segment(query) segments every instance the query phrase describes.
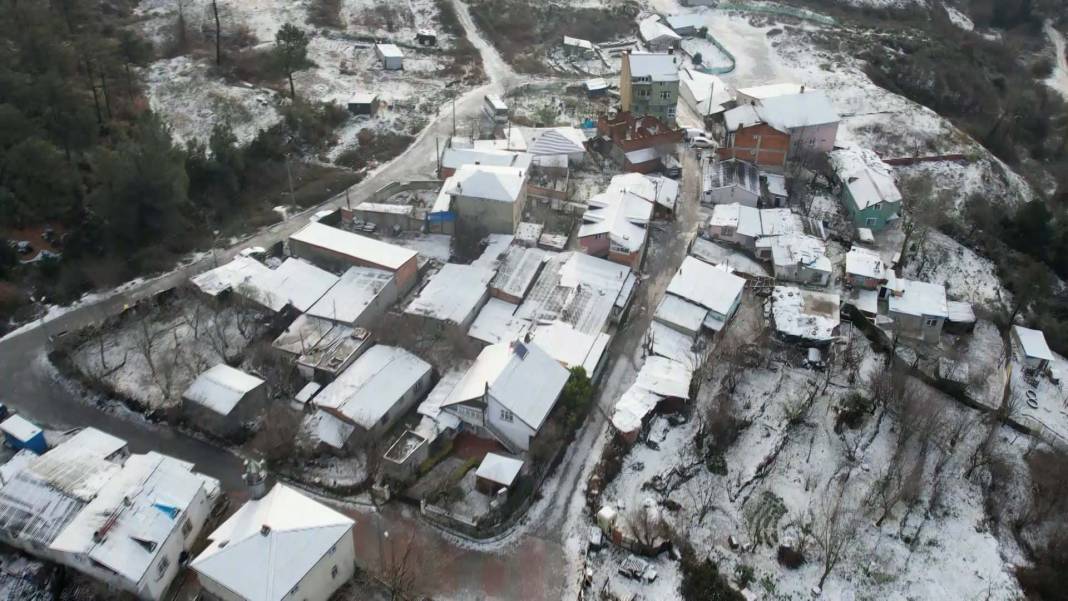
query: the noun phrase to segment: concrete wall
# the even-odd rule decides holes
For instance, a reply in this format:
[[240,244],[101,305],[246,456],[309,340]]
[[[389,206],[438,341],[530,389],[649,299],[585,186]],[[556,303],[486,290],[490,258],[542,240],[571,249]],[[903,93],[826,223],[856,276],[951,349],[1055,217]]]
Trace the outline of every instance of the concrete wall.
[[934,318],[935,325],[931,326],[926,325],[927,317],[923,317],[891,311],[887,312],[894,321],[894,328],[900,335],[911,338],[919,339],[931,343],[937,343],[940,339],[942,327],[944,323],[944,318]]
[[526,199],[528,186],[524,185],[517,202],[504,202],[460,195],[454,196],[452,205],[453,211],[457,213],[458,218],[481,224],[490,233],[513,234],[517,225],[521,219],[522,212]]
[[812,269],[806,266],[794,264],[786,265],[773,264],[775,278],[783,280],[805,284],[826,286],[830,278],[830,273]]
[[792,159],[797,159],[806,153],[823,154],[833,150],[838,128],[838,122],[818,125],[799,127],[790,130],[790,154]]
[[704,196],[703,201],[707,203],[718,204],[730,204],[736,202],[749,207],[757,207],[760,200],[760,195],[745,189],[738,186],[727,186],[727,187],[709,190]]

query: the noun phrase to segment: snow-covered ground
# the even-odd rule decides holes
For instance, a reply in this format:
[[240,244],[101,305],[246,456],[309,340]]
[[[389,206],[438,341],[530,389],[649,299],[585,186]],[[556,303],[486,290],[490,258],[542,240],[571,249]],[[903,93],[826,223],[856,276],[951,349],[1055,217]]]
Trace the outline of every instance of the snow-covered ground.
[[1068,53],[1068,45],[1066,45],[1065,36],[1051,23],[1047,22],[1045,25],[1045,32],[1050,41],[1053,46],[1054,58],[1054,64],[1053,73],[1045,82],[1050,86],[1056,90],[1068,100]]
[[938,231],[930,231],[918,256],[911,260],[905,270],[905,276],[922,281],[945,285],[947,294],[952,299],[961,300],[985,307],[990,310],[997,310],[1011,305],[1011,295],[1000,282],[993,262]]
[[[364,128],[391,133],[415,133],[434,112],[448,93],[449,78],[440,75],[452,62],[448,53],[455,48],[456,38],[438,29],[436,48],[416,50],[416,30],[427,27],[434,29],[439,16],[434,0],[413,0],[390,7],[397,13],[393,32],[384,29],[386,21],[379,16],[381,5],[370,0],[344,0],[340,13],[343,30],[317,29],[307,21],[308,1],[248,0],[238,3],[229,3],[220,9],[223,26],[242,27],[255,39],[254,49],[266,51],[272,47],[275,34],[283,24],[290,23],[309,33],[308,58],[315,66],[295,73],[294,80],[298,95],[307,100],[343,103],[356,92],[374,93],[386,105],[375,117],[352,117],[337,131],[338,141],[326,155],[333,161],[345,149],[355,147],[356,134]],[[179,140],[206,141],[215,123],[229,122],[240,142],[247,142],[280,119],[279,108],[290,101],[284,85],[276,89],[220,78],[209,55],[197,53],[157,61],[146,68],[147,93],[152,107],[166,118]],[[177,10],[175,3],[165,0],[148,0],[139,4],[142,31],[160,47],[167,47],[175,28]],[[403,71],[385,71],[376,57],[370,39],[399,43],[405,55]],[[210,8],[185,9],[189,31],[213,33]]]

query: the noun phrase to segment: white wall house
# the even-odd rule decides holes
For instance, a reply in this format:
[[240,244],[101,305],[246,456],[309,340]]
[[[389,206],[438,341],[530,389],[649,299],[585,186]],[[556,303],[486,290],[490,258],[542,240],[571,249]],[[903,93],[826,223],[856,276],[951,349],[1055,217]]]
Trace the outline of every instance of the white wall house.
[[381,61],[384,69],[389,70],[399,70],[403,69],[403,53],[395,44],[375,44],[375,52]]
[[451,413],[476,430],[498,440],[507,447],[515,452],[528,451],[531,440],[538,432],[554,406],[569,376],[569,371],[535,344],[516,341],[509,344],[498,344],[487,346],[441,406],[442,410]]
[[1044,371],[1054,359],[1053,353],[1049,348],[1042,331],[1026,328],[1018,325],[1013,327],[1012,335],[1017,349],[1026,367],[1031,370]]
[[354,521],[284,485],[278,484],[262,498],[250,500],[209,536],[209,545],[191,564],[204,591],[213,598],[223,601],[279,601],[291,599],[305,601],[325,601],[354,575],[356,565],[353,532]]

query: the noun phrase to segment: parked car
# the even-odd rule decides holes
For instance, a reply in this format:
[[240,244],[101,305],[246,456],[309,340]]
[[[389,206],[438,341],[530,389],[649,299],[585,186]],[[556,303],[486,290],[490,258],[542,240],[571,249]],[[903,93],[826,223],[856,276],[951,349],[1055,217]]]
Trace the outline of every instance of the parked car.
[[697,128],[685,128],[684,133],[684,140],[688,142],[697,137],[707,137],[705,129]]
[[689,140],[691,148],[711,149],[716,147],[715,142],[708,138],[704,136],[697,136]]

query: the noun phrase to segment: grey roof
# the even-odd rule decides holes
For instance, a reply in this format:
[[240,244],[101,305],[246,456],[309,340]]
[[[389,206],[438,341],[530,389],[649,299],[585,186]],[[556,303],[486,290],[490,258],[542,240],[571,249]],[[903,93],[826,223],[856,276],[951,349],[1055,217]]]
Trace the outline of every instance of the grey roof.
[[756,194],[760,194],[759,170],[755,165],[739,160],[727,160],[714,162],[709,169],[709,188],[714,189],[737,186]]

